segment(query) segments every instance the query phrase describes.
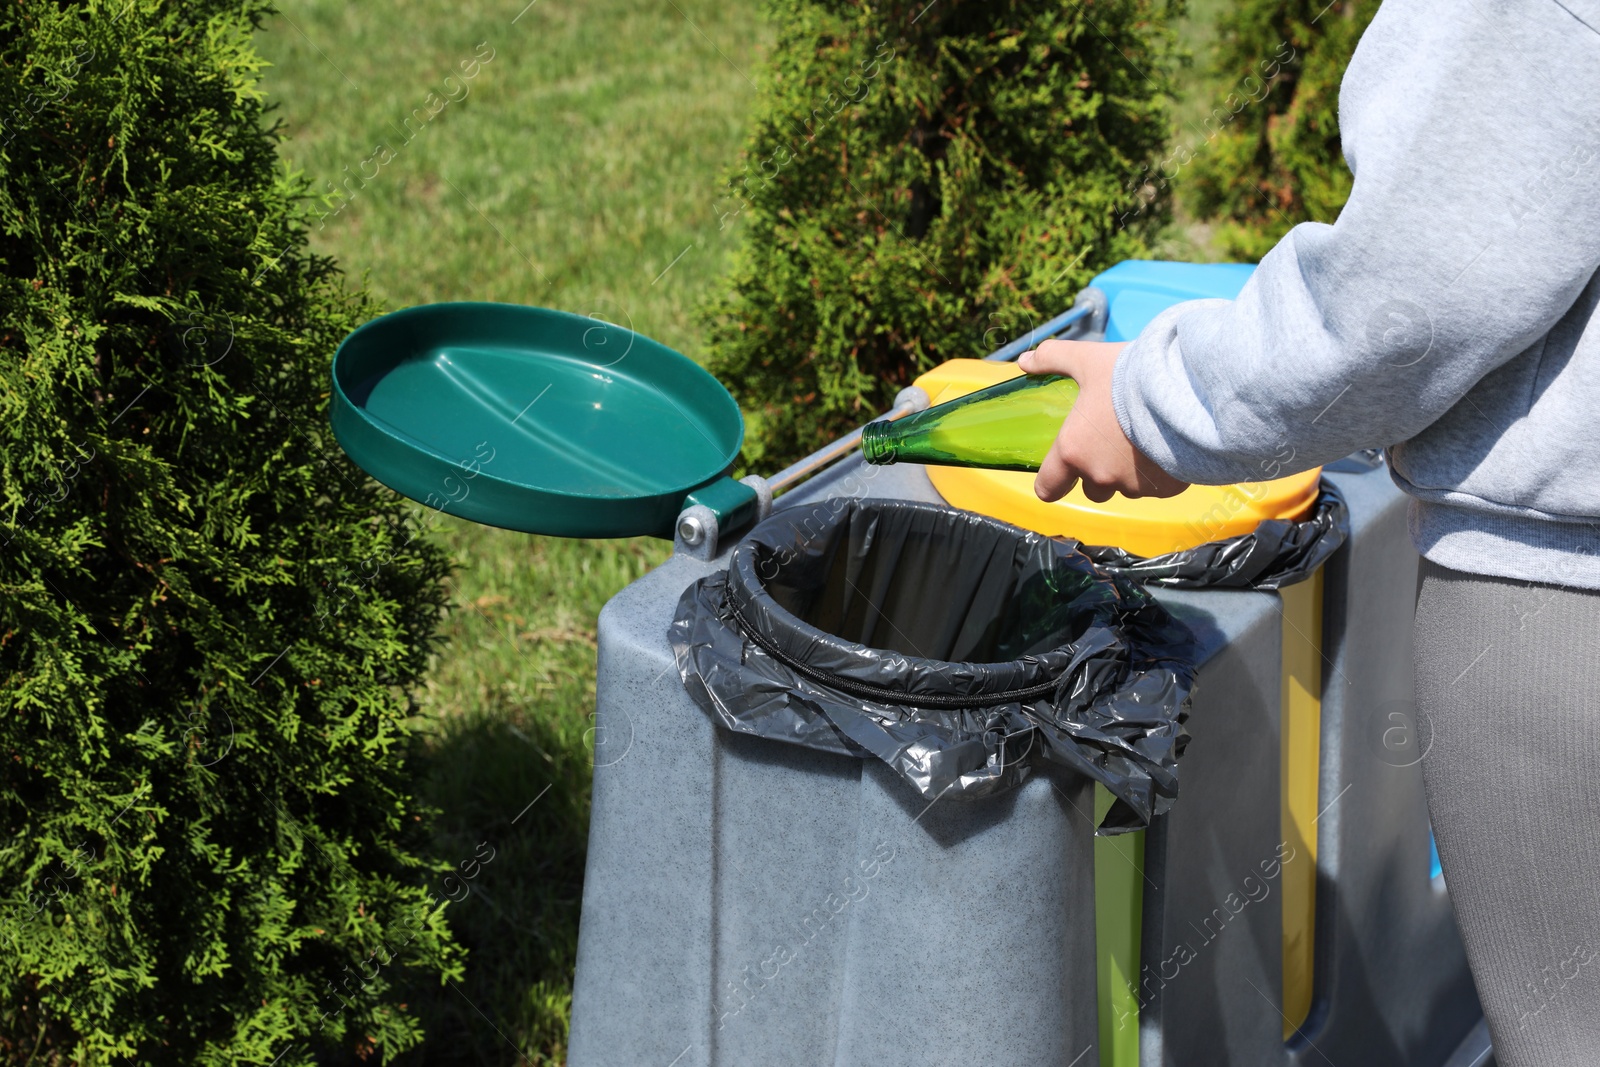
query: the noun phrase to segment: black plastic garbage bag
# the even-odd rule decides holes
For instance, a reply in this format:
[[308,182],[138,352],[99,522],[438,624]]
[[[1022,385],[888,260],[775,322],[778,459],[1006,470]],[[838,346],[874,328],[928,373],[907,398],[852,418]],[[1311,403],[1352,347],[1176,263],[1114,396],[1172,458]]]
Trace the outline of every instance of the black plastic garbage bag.
[[1274,590],[1298,583],[1320,568],[1349,537],[1349,514],[1342,496],[1332,483],[1324,479],[1316,505],[1304,520],[1265,520],[1251,533],[1207,543],[1192,549],[1145,558],[1112,546],[1079,546],[1081,551],[1110,573],[1142,583],[1181,588],[1244,588]]
[[1103,783],[1117,799],[1099,831],[1112,834],[1141,828],[1173,803],[1198,652],[1192,633],[1137,585],[1107,576],[1070,545],[975,514],[911,501],[837,499],[777,511],[733,550],[728,569],[698,581],[681,598],[669,635],[681,676],[691,697],[728,730],[832,752],[881,759],[927,799],[986,797],[1016,787],[1036,769],[1065,768]]

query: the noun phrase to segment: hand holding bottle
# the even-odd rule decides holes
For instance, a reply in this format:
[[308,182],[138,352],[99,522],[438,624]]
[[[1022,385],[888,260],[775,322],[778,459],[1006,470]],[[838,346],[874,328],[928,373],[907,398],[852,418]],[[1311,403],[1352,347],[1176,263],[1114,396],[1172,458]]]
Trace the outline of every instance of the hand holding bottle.
[[1128,497],[1171,497],[1188,486],[1164,472],[1138,450],[1121,429],[1112,404],[1112,376],[1116,360],[1125,342],[1110,343],[1050,340],[1019,357],[1018,364],[1027,374],[1060,374],[1078,382],[1079,396],[1042,464],[1034,484],[1037,495],[1048,502],[1061,498],[1081,479],[1085,494],[1091,501],[1102,502],[1119,492]]

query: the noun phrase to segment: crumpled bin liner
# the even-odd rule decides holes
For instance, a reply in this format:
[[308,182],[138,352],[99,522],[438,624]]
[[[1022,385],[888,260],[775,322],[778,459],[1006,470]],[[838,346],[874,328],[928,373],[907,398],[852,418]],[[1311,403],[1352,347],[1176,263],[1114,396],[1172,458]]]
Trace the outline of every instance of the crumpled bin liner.
[[1079,546],[1081,551],[1112,574],[1139,582],[1177,588],[1242,588],[1274,590],[1293,585],[1309,577],[1333,555],[1349,536],[1349,515],[1343,497],[1332,483],[1323,479],[1318,500],[1305,520],[1265,520],[1252,532],[1185,550],[1146,558],[1112,546]]
[[700,580],[681,597],[669,635],[683,683],[693,699],[728,730],[820,750],[883,761],[924,798],[977,799],[1015,788],[1037,768],[1065,768],[1100,782],[1117,798],[1099,833],[1135,831],[1172,806],[1199,650],[1191,632],[1137,585],[1104,574],[1073,546],[972,513],[912,501],[836,498],[813,505],[779,509],[733,550],[728,569]]

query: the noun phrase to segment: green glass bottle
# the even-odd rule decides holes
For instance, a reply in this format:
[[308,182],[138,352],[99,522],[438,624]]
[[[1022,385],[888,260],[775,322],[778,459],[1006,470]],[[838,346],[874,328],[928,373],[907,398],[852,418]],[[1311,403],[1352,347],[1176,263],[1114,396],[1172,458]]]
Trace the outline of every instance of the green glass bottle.
[[891,422],[872,422],[864,428],[860,446],[867,462],[877,464],[905,462],[1037,472],[1079,394],[1078,382],[1062,375],[1046,374],[1011,379]]

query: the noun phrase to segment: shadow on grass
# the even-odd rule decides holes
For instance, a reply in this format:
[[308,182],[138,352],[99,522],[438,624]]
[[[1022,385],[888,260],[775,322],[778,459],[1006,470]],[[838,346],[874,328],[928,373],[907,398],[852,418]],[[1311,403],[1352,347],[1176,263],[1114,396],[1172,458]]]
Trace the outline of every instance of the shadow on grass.
[[433,884],[434,893],[453,900],[444,913],[458,940],[468,951],[464,981],[409,990],[406,999],[428,1035],[422,1045],[395,1060],[404,1067],[498,1067],[511,1064],[558,1065],[564,1061],[589,819],[597,616],[606,600],[669,555],[671,546],[651,540],[591,542],[531,537],[448,519],[439,532],[458,564],[450,581],[453,606],[440,631],[444,640],[418,704],[427,735],[418,792],[433,813],[430,854],[456,868],[456,876]]
[[462,983],[417,990],[413,1004],[429,1037],[422,1046],[395,1061],[408,1067],[430,1065],[560,1064],[564,1059],[588,826],[591,758],[582,737],[588,719],[581,709],[556,715],[495,708],[497,713],[473,715],[445,725],[432,754],[426,795],[439,812],[432,852],[457,866],[460,876],[441,885],[441,892],[460,899],[446,910],[452,928],[469,953],[466,978]]

